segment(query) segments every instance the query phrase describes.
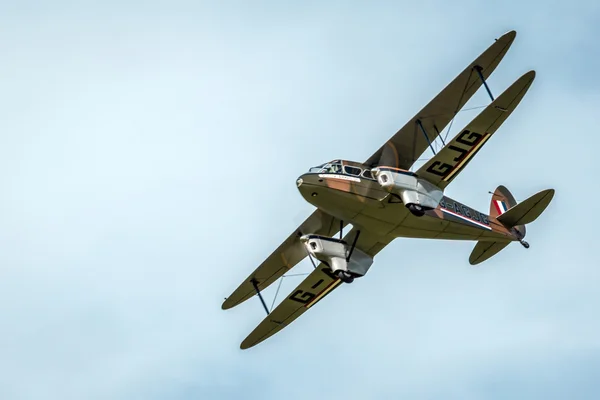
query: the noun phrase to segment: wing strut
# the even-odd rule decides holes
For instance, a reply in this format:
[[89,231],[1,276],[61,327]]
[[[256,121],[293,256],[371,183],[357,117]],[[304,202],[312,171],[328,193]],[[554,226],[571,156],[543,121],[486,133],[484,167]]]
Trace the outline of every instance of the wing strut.
[[[259,282],[253,277],[250,281],[260,300],[265,311],[267,315],[270,315],[270,312],[265,302],[260,290],[258,286]],[[350,251],[346,260],[349,261],[350,257],[351,256],[361,231],[357,231],[357,235],[356,235]],[[307,248],[308,259],[309,258],[314,268],[317,269],[317,266],[310,253]],[[342,236],[343,232],[344,222],[340,220],[340,240],[342,240]],[[273,303],[275,302],[279,289],[279,287],[273,301]],[[286,277],[284,274],[280,279],[280,285],[282,280],[282,279]],[[304,275],[303,273],[299,275]]]
[[429,145],[429,146],[434,154],[435,156],[436,154],[436,153],[428,136],[422,124],[420,119],[416,119],[416,124],[420,127],[421,131],[426,139],[426,140]]
[[269,315],[269,311],[263,298],[258,287],[258,282],[256,279],[252,279],[251,282],[256,292],[259,297],[262,304],[267,314],[268,315]]
[[434,128],[438,137],[439,137],[442,142],[443,146],[445,146],[446,145],[444,139],[440,133],[436,125],[433,125]]
[[477,73],[487,91],[487,92],[490,97],[493,102],[494,100],[494,98],[488,85],[481,71],[482,71],[482,68],[478,65],[477,65],[472,68],[477,72]]
[[[495,99],[482,73],[482,67],[478,65],[477,65],[472,68],[472,69],[476,71],[486,90],[488,94],[492,101],[496,100]],[[454,116],[451,121],[448,129],[446,134],[446,138],[449,135],[452,125],[454,121]],[[445,142],[441,135],[439,135],[439,133],[437,129],[438,128],[434,126],[444,146],[445,146]],[[506,111],[506,110],[499,107],[496,107],[502,111]],[[464,111],[471,110],[469,109],[465,110],[462,111]],[[456,117],[456,112],[455,115]]]

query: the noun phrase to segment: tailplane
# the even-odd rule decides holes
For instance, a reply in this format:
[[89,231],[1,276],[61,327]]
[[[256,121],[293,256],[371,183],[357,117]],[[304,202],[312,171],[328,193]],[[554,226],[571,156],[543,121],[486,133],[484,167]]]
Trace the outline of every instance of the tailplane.
[[[508,189],[503,186],[499,186],[493,194],[490,207],[490,218],[495,218],[503,225],[508,228],[514,228],[518,233],[519,240],[524,247],[528,248],[529,244],[521,239],[525,238],[526,231],[525,224],[535,221],[547,207],[551,201],[555,193],[554,189],[549,189],[539,192],[518,204]],[[481,241],[476,244],[469,258],[470,265],[475,265],[484,261],[496,254],[507,246],[511,242],[505,241],[489,242]]]
[[546,208],[549,204],[553,197],[555,192],[554,189],[549,189],[539,192],[511,208],[497,217],[497,220],[507,227],[523,226],[536,220]]
[[500,242],[493,242],[479,241],[476,245],[471,254],[469,258],[469,262],[472,266],[480,263],[486,260],[496,254],[510,244],[510,241]]

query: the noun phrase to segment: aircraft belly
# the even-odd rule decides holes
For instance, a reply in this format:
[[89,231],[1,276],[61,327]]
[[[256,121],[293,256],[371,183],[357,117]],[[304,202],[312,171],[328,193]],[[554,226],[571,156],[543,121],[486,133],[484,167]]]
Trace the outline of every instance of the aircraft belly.
[[498,242],[507,241],[511,241],[516,240],[510,236],[494,231],[489,231],[487,232],[483,232],[479,238],[477,239],[480,241],[491,241]]
[[377,183],[363,179],[349,181],[326,175],[311,174],[303,177],[303,181],[299,188],[304,198],[323,211],[355,226],[364,228],[378,235],[394,237],[441,239],[456,240],[509,240],[504,234],[494,231],[483,215],[451,199],[445,198],[442,207],[429,211],[422,217],[414,216],[403,204],[388,193],[378,189]]
[[354,220],[354,218],[366,208],[373,209],[382,208],[380,200],[389,194],[383,191],[375,181],[350,177],[341,176],[328,174],[306,174],[301,177],[301,182],[299,185],[299,189],[304,198],[310,203],[317,207],[334,216],[349,222]]
[[361,212],[352,219],[351,224],[366,229],[375,234],[382,236],[386,236],[395,228],[395,224],[391,223],[391,222],[371,217]]
[[351,221],[364,207],[364,202],[359,201],[355,196],[345,192],[326,187],[308,184],[302,185],[302,192],[306,200],[323,211],[340,219],[346,221]]
[[411,214],[390,233],[398,237],[429,238],[449,239],[451,238],[471,240],[475,240],[481,231],[469,227],[461,224],[429,216],[417,217]]
[[466,240],[477,240],[479,236],[483,233],[482,229],[472,227],[459,223],[449,222],[447,226],[436,238],[443,239]]
[[374,225],[379,234],[385,234],[394,237],[464,240],[479,240],[483,236],[490,239],[506,238],[504,235],[461,222],[451,220],[438,210],[434,210],[422,217],[413,216],[402,203],[384,203],[384,208],[377,208],[365,207],[354,219],[353,223],[358,223],[371,230]]

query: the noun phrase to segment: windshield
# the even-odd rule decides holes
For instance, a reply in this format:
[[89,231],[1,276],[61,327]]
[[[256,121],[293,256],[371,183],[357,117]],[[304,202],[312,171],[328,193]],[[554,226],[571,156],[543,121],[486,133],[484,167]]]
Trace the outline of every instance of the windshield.
[[322,165],[315,167],[310,168],[308,172],[315,173],[342,173],[342,164],[338,162],[333,162],[329,163],[323,164]]
[[326,164],[323,164],[318,166],[310,168],[309,171],[309,172],[313,173],[317,173],[322,172],[325,170],[323,169]]

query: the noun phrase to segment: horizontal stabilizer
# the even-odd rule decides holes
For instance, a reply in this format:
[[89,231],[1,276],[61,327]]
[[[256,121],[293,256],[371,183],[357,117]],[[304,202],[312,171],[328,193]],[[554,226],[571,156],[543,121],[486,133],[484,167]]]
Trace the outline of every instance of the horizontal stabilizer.
[[510,244],[510,242],[491,242],[479,241],[476,245],[471,254],[469,258],[469,262],[472,266],[480,263],[488,259],[496,254]]
[[549,204],[553,197],[555,192],[554,189],[547,189],[536,194],[524,201],[511,208],[507,211],[497,217],[497,220],[507,227],[512,227],[518,225],[527,224],[532,222],[537,219]]

